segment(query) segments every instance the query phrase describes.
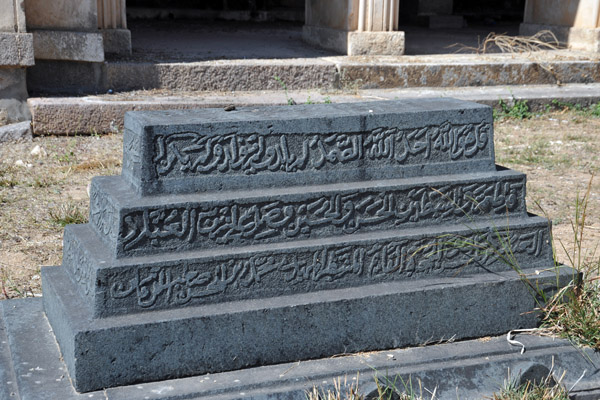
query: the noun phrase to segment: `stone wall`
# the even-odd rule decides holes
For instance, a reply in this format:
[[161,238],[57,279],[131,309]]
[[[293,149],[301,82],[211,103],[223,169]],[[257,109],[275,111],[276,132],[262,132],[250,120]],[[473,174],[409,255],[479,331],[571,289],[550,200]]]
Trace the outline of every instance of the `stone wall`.
[[[27,96],[25,68],[34,64],[31,34],[26,33],[25,14],[23,0],[0,0],[0,48],[0,126],[14,123],[30,119],[30,114],[26,102]],[[3,132],[0,136],[0,141],[11,136]]]

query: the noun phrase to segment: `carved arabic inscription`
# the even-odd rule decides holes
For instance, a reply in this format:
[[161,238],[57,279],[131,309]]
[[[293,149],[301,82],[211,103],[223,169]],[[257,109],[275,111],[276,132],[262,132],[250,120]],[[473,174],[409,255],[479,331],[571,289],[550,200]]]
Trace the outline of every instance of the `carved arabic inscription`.
[[249,175],[264,172],[289,172],[326,170],[337,164],[345,164],[349,167],[367,161],[375,166],[386,165],[403,165],[433,162],[443,162],[489,155],[488,145],[491,137],[491,125],[486,122],[458,125],[447,122],[440,125],[411,129],[403,129],[391,127],[381,127],[369,132],[317,134],[313,135],[287,134],[244,134],[232,133],[221,135],[210,135],[194,132],[184,132],[167,135],[160,135],[155,138],[155,155],[153,159],[158,177],[194,175],[204,175],[212,173],[241,173]]
[[219,294],[242,290],[260,294],[272,290],[280,291],[283,284],[291,292],[327,287],[343,287],[357,282],[368,284],[390,279],[407,278],[425,275],[449,275],[462,268],[485,268],[494,264],[503,267],[492,249],[499,248],[498,236],[511,243],[515,256],[524,255],[539,256],[546,249],[547,229],[536,229],[531,231],[489,232],[477,232],[460,238],[471,242],[486,244],[490,250],[484,251],[477,246],[458,248],[436,238],[413,240],[398,240],[360,245],[346,245],[275,255],[259,255],[241,259],[175,267],[138,268],[131,279],[125,280],[117,274],[117,279],[107,281],[111,299],[135,299],[135,303],[142,308],[152,308],[158,303],[165,307],[174,307],[183,305],[194,299],[202,299]]
[[179,207],[160,207],[126,212],[121,219],[120,242],[122,254],[134,254],[141,251],[200,248],[226,244],[248,244],[272,242],[293,238],[316,237],[320,235],[349,234],[380,229],[390,229],[421,222],[438,222],[511,212],[524,211],[524,181],[519,177],[496,182],[470,183],[447,185],[438,190],[426,187],[407,189],[371,190],[341,193],[309,195],[301,199],[250,201],[239,200],[236,204],[189,204]]

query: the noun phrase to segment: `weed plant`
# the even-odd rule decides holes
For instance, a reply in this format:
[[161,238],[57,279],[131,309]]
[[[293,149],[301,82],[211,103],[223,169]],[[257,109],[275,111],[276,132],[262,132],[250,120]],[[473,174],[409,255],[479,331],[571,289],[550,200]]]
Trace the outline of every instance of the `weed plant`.
[[521,119],[527,119],[531,118],[533,114],[531,112],[527,100],[518,100],[513,98],[511,106],[509,103],[501,99],[499,101],[499,110],[494,110],[494,119],[510,118]]
[[376,385],[376,392],[366,395],[360,391],[358,383],[359,382],[358,375],[349,385],[346,378],[342,384],[341,378],[334,379],[334,385],[333,389],[324,390],[313,386],[312,390],[306,393],[307,400],[436,400],[436,390],[430,391],[423,388],[420,380],[418,390],[413,387],[413,383],[410,377],[405,381],[399,374],[392,378],[387,376],[381,377],[376,375],[374,378]]
[[577,344],[591,347],[600,351],[600,257],[597,252],[598,244],[586,253],[584,245],[586,238],[586,222],[593,178],[591,177],[586,192],[582,196],[578,194],[575,205],[575,214],[571,224],[573,236],[573,245],[569,250],[561,241],[560,243],[567,255],[569,265],[577,271],[583,278],[572,282],[567,286],[562,288],[546,306],[542,308],[544,315],[542,327],[547,330],[561,337],[566,338]]
[[70,224],[79,224],[87,222],[88,218],[84,210],[76,204],[70,201],[62,204],[54,209],[49,210],[49,214],[50,220],[54,223],[63,227]]
[[[598,244],[589,251],[585,252],[587,211],[591,194],[592,176],[583,195],[578,194],[575,204],[575,215],[571,223],[574,241],[572,248],[567,248],[562,242],[558,242],[567,254],[567,263],[575,272],[573,278],[569,284],[563,287],[559,287],[558,274],[561,265],[554,255],[554,267],[557,273],[557,291],[552,297],[548,297],[545,291],[537,286],[536,282],[526,275],[514,255],[509,233],[510,228],[502,229],[494,228],[496,244],[487,239],[480,242],[473,240],[471,236],[449,235],[441,238],[441,246],[459,249],[475,249],[477,255],[490,255],[509,266],[516,272],[530,291],[542,316],[540,332],[549,333],[565,338],[576,344],[600,350],[600,257],[597,252]],[[557,245],[553,241],[552,245],[554,251]],[[423,248],[417,251],[427,250]],[[427,255],[433,255],[430,251]]]
[[521,382],[517,379],[511,378],[509,371],[508,379],[506,379],[502,388],[499,392],[494,394],[490,400],[569,400],[568,390],[561,384],[563,376],[557,382],[551,372],[540,382],[532,381]]

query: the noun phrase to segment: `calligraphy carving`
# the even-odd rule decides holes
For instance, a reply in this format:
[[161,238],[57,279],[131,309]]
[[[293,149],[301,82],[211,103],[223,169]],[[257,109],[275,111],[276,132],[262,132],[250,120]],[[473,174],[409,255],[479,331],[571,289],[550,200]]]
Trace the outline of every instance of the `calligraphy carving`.
[[63,260],[62,265],[71,271],[71,276],[73,281],[81,285],[84,294],[87,295],[93,291],[93,287],[94,282],[92,278],[91,265],[91,261],[86,253],[76,241],[70,236],[65,242],[63,252]]
[[309,195],[297,200],[272,200],[263,201],[239,200],[235,203],[190,204],[171,207],[152,207],[141,210],[125,212],[121,218],[119,255],[124,256],[157,251],[205,248],[226,244],[240,245],[272,242],[296,238],[306,238],[404,227],[420,223],[435,223],[502,214],[524,212],[524,180],[520,176],[493,182],[449,184],[437,189],[426,187],[403,189],[385,189]]
[[150,310],[157,305],[161,307],[175,307],[185,305],[196,299],[195,303],[211,302],[210,297],[218,294],[231,295],[241,291],[259,296],[268,294],[270,290],[280,294],[283,289],[287,293],[335,287],[345,287],[357,284],[369,284],[382,281],[435,275],[442,276],[454,275],[463,268],[482,268],[496,270],[509,268],[498,260],[495,249],[502,249],[498,237],[513,246],[513,254],[516,258],[531,256],[539,257],[547,248],[548,235],[546,228],[532,230],[516,229],[501,231],[474,232],[461,239],[483,246],[457,247],[437,238],[405,239],[355,245],[340,245],[273,255],[257,255],[239,259],[200,263],[186,262],[184,266],[139,268],[132,272],[133,278],[123,280],[121,273],[108,277],[109,297],[113,301],[124,299],[136,300],[132,306]]
[[369,132],[335,133],[307,135],[295,134],[248,134],[232,133],[220,135],[208,135],[191,131],[156,136],[154,140],[155,153],[152,161],[158,177],[239,173],[249,175],[266,172],[290,172],[327,170],[336,165],[358,166],[366,161],[375,166],[388,165],[392,166],[456,160],[490,156],[489,146],[492,128],[490,123],[484,121],[479,123],[461,124],[446,123],[411,129],[403,129],[392,127],[380,127]]
[[115,226],[118,220],[118,212],[110,200],[106,193],[93,187],[90,194],[90,221],[100,235],[112,239],[116,239],[116,230]]
[[126,130],[124,137],[124,146],[123,169],[126,170],[133,170],[135,164],[139,164],[142,158],[140,152],[141,145],[139,136],[130,130]]

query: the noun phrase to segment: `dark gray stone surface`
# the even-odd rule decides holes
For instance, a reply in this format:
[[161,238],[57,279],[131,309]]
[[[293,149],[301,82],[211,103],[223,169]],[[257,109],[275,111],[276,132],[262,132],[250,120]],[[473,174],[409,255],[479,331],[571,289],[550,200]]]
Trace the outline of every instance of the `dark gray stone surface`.
[[153,254],[230,246],[254,245],[293,240],[342,236],[375,231],[452,223],[463,225],[480,219],[503,216],[526,216],[525,195],[525,175],[511,170],[501,170],[492,172],[380,181],[370,181],[324,185],[305,184],[289,188],[258,189],[251,191],[241,191],[155,196],[136,198],[120,177],[98,177],[93,180],[91,189],[90,222],[117,258]]
[[222,109],[144,112],[129,112],[125,118],[123,175],[141,194],[202,192],[217,190],[288,186],[306,183],[317,184],[377,179],[401,178],[446,173],[462,173],[494,170],[492,108],[449,98],[406,100],[352,104],[335,104],[268,107],[241,107],[229,112]]
[[[536,304],[528,288],[514,272],[482,273],[466,277],[423,279],[416,282],[389,282],[350,288],[224,303],[90,320],[91,312],[62,268],[43,268],[45,310],[54,330],[75,387],[78,391],[88,391],[106,387],[180,377],[331,356],[338,354],[408,346],[452,338],[459,339],[501,334],[511,329],[533,327],[537,322],[537,316],[530,312]],[[548,293],[556,290],[557,278],[552,270],[537,274],[532,270],[524,270]],[[565,268],[560,271],[560,285],[564,284],[573,277],[572,270]]]
[[[10,356],[14,373],[13,382],[11,393],[6,399],[13,400],[17,399],[30,400],[59,399],[69,399],[76,393],[70,382],[67,370],[61,359],[58,346],[43,310],[41,299],[21,299],[0,302],[0,324],[5,323],[8,340]],[[2,387],[4,382],[0,381],[0,399],[4,399],[2,395]],[[0,368],[11,365],[0,361]]]
[[[237,399],[276,400],[306,400],[306,392],[316,386],[325,390],[332,388],[334,380],[355,384],[358,376],[358,387],[364,394],[374,390],[374,374],[381,381],[387,376],[394,379],[398,374],[406,380],[410,377],[416,389],[420,380],[426,389],[436,390],[438,400],[479,400],[496,392],[509,371],[514,378],[533,367],[552,368],[557,379],[564,372],[564,383],[569,389],[585,371],[584,377],[571,392],[574,400],[597,400],[600,386],[600,355],[589,349],[577,349],[565,340],[524,335],[515,336],[527,347],[524,354],[506,342],[505,336],[403,349],[396,349],[259,367],[193,377],[137,384],[81,394],[74,391],[66,374],[62,372],[66,368],[42,308],[42,299],[0,301],[0,325],[5,324],[13,327],[10,331],[12,348],[1,342],[0,372],[12,369],[9,352],[19,354],[22,373],[30,376],[20,380],[19,387],[12,385],[12,392],[7,392],[8,385],[0,385],[0,400],[78,400],[87,399],[118,400],[169,400],[198,399],[231,400]],[[29,342],[29,331],[36,333],[35,341]],[[12,309],[10,313],[3,313],[4,308]]]
[[6,305],[10,308],[14,303],[11,304],[7,301],[3,302],[0,302],[0,399],[16,398],[18,394],[18,386],[12,362],[12,358],[11,349],[8,340],[9,340],[5,324],[6,318],[2,305]]
[[[541,217],[511,218],[509,231],[498,228],[507,222],[503,219],[475,222],[464,225],[443,225],[421,228],[384,231],[340,237],[295,241],[245,247],[227,247],[201,251],[183,252],[118,259],[114,259],[96,233],[87,225],[73,225],[65,228],[63,265],[81,293],[92,306],[96,318],[127,313],[194,306],[210,303],[302,293],[396,280],[415,280],[428,277],[455,277],[481,272],[506,271],[514,267],[543,268],[553,264],[548,222]],[[499,241],[498,234],[503,240],[512,242],[513,266],[503,262],[493,250],[506,254]],[[474,245],[460,247],[447,242],[460,238],[471,241]],[[489,251],[485,253],[476,245],[486,246]]]
[[[547,220],[527,214],[525,203],[525,175],[494,166],[492,121],[490,108],[448,99],[294,107],[246,108],[233,111],[215,110],[130,114],[126,122],[123,176],[94,178],[91,189],[90,224],[65,229],[63,268],[43,268],[44,306],[75,388],[80,391],[333,356],[337,354],[408,346],[451,338],[460,339],[500,334],[511,329],[536,326],[537,316],[531,312],[537,305],[529,287],[494,251],[483,251],[479,245],[500,247],[499,233],[529,279],[550,293],[557,290]],[[474,242],[461,249],[443,242],[458,237]],[[560,270],[558,288],[573,278],[571,269]]]

